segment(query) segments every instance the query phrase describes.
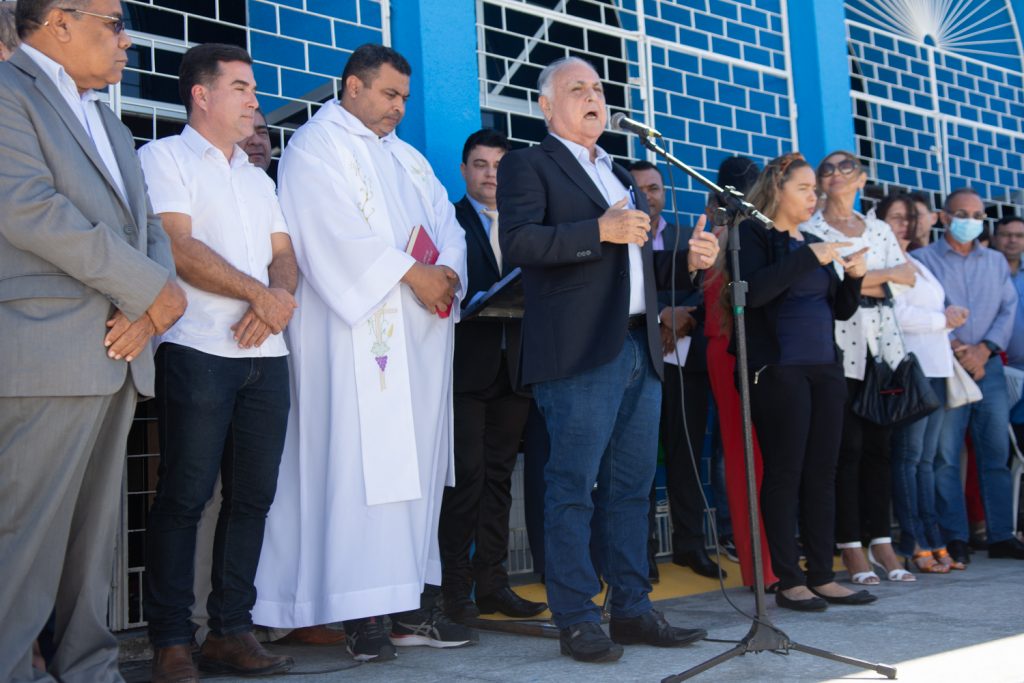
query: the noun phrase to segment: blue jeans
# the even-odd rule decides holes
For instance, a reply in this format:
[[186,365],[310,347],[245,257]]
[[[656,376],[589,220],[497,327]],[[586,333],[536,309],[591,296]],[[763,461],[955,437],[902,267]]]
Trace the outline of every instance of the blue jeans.
[[[567,378],[533,384],[534,398],[546,421],[551,442],[550,458],[545,469],[545,569],[547,594],[554,622],[560,629],[585,621],[599,623],[602,615],[590,598],[599,592],[598,571],[612,589],[610,611],[614,618],[628,618],[650,611],[647,553],[649,495],[656,467],[661,387],[647,349],[646,331],[642,328],[630,331],[617,358],[603,365]],[[593,519],[593,555],[598,566],[591,559],[591,523]]]
[[[901,529],[899,551],[905,555],[910,555],[916,550],[915,545],[922,550],[934,550],[944,546],[936,511],[936,487],[933,466],[946,411],[940,408],[928,416],[896,430],[892,437],[892,478],[893,508]],[[946,378],[931,378],[931,385],[941,403],[946,403]]]
[[148,516],[147,557],[143,606],[153,646],[160,647],[192,642],[191,607],[193,603],[194,563],[197,525],[220,472],[223,500],[216,527],[211,571],[212,591],[208,600],[209,625],[213,634],[230,635],[252,629],[251,610],[256,598],[254,580],[263,540],[266,516],[274,498],[290,403],[287,358],[283,357],[261,358],[224,358],[179,345],[163,343],[156,354],[156,385],[161,457],[156,495]]
[[960,454],[963,447],[966,431],[969,426],[976,453],[981,493],[987,525],[987,536],[990,544],[1013,538],[1010,473],[1007,463],[1009,452],[1009,440],[1007,428],[1009,420],[1009,405],[1003,368],[999,356],[994,356],[985,364],[985,376],[977,383],[984,397],[981,401],[946,411],[934,467],[939,525],[945,542],[968,540],[969,533],[963,489],[961,482]]

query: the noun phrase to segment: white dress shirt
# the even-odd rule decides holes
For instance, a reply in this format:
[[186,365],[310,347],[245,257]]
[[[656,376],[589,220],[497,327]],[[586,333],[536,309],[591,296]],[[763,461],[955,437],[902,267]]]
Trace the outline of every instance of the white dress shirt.
[[[192,237],[202,242],[238,270],[264,284],[269,285],[268,268],[272,260],[271,233],[288,233],[272,181],[262,170],[250,164],[244,151],[236,145],[229,163],[220,150],[187,125],[181,134],[150,142],[138,151],[155,213],[181,213],[191,216]],[[282,334],[271,335],[258,347],[243,350],[234,339],[231,326],[239,321],[250,307],[248,302],[199,289],[183,280],[179,280],[188,297],[188,308],[178,322],[161,337],[161,342],[172,342],[214,355],[232,358],[283,356],[289,353]]]
[[106,130],[103,124],[98,107],[104,105],[99,102],[99,96],[92,88],[81,94],[73,79],[68,75],[63,66],[27,43],[22,43],[19,49],[34,61],[52,81],[93,142],[100,157],[115,183],[123,198],[127,197],[122,174],[117,162]]
[[[636,208],[628,188],[614,175],[612,158],[600,146],[596,146],[596,159],[591,162],[589,150],[581,145],[551,133],[551,135],[563,143],[577,160],[610,206],[619,201],[624,197],[629,197],[627,208]],[[629,315],[644,314],[646,309],[641,248],[634,244],[628,244],[630,294],[629,303]]]
[[895,316],[903,335],[907,351],[915,354],[923,372],[928,378],[951,377],[953,369],[953,356],[949,341],[949,334],[945,313],[945,292],[940,282],[929,269],[911,255],[909,259],[916,267],[917,275],[914,286],[906,289],[894,297]]

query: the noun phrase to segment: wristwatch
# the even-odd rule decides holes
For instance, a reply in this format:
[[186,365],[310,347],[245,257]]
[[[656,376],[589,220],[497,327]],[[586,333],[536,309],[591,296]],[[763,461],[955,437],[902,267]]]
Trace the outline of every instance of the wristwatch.
[[1000,351],[1000,347],[994,343],[988,340],[983,340],[982,342],[990,351],[991,355],[997,355]]

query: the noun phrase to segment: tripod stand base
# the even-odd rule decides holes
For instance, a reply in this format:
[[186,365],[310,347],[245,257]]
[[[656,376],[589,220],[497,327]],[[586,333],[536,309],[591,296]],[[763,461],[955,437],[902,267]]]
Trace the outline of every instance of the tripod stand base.
[[674,683],[691,678],[731,659],[748,653],[773,652],[777,654],[786,654],[792,650],[874,671],[892,679],[896,679],[896,670],[893,666],[871,662],[833,653],[828,651],[792,642],[784,632],[764,620],[754,622],[745,637],[734,647],[681,673],[662,679],[662,683]]

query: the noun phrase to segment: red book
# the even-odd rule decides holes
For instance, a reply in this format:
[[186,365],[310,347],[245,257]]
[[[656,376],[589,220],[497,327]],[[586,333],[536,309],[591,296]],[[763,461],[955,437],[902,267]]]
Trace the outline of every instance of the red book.
[[[405,252],[410,255],[419,262],[428,265],[435,265],[439,255],[439,251],[427,231],[422,225],[418,225],[413,229]],[[450,316],[450,307],[437,313],[439,317],[446,318]]]

